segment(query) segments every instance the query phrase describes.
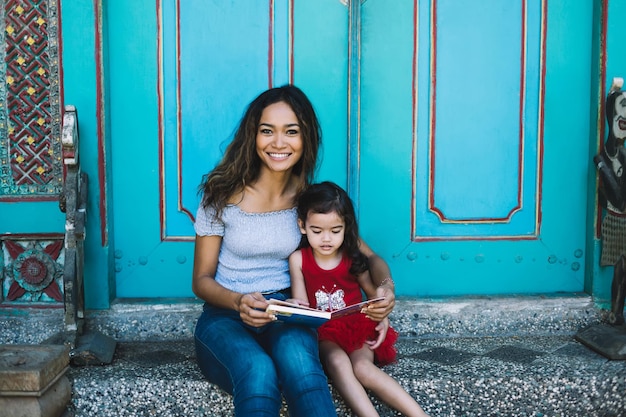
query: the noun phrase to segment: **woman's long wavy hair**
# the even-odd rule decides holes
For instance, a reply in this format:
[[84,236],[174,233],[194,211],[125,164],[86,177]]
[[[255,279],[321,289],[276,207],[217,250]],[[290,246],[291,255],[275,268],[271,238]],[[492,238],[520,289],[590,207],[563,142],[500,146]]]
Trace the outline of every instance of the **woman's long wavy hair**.
[[312,182],[317,166],[317,159],[322,139],[320,126],[314,109],[308,98],[298,87],[290,85],[268,89],[251,102],[246,110],[232,141],[228,146],[222,159],[212,171],[204,176],[198,191],[203,195],[203,207],[212,206],[216,209],[218,218],[232,196],[257,179],[260,172],[261,162],[256,150],[256,139],[261,116],[264,109],[273,104],[283,102],[289,105],[294,112],[298,120],[303,144],[303,152],[300,159],[293,168],[292,172],[298,179],[298,194]]
[[[342,218],[345,224],[344,240],[340,249],[352,260],[352,265],[350,269],[350,273],[357,275],[363,272],[369,268],[368,259],[359,249],[359,232],[355,212],[352,201],[346,192],[340,187],[334,183],[326,181],[321,183],[311,185],[299,196],[297,209],[298,217],[302,224],[306,224],[307,216],[311,213],[319,213],[323,214],[336,212],[338,216]],[[305,234],[303,236],[300,247],[307,247],[310,246]]]

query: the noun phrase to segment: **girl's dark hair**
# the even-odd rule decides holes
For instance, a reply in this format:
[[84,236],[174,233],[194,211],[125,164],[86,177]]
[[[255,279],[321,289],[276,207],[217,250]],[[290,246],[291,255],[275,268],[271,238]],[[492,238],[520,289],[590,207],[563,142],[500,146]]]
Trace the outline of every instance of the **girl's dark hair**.
[[210,173],[204,176],[199,190],[203,195],[203,207],[212,205],[220,216],[230,197],[258,178],[260,172],[261,162],[256,150],[256,138],[262,113],[268,106],[279,102],[283,102],[289,105],[297,117],[303,143],[303,151],[302,156],[293,169],[293,173],[298,179],[298,194],[312,182],[317,166],[318,151],[321,145],[321,131],[318,120],[313,107],[306,95],[298,88],[292,85],[287,85],[266,90],[252,101],[247,108],[232,141],[228,146],[222,159]]
[[[334,183],[330,182],[321,182],[323,183],[313,184],[301,194],[298,200],[298,217],[303,224],[306,224],[307,216],[311,213],[319,213],[323,214],[335,212],[342,218],[345,224],[345,228],[344,241],[341,247],[342,251],[352,260],[352,265],[349,272],[355,275],[362,273],[369,268],[368,259],[359,249],[359,237],[358,226],[354,209],[353,204],[347,193],[340,187]],[[310,245],[305,235],[303,235],[301,247],[308,247]]]

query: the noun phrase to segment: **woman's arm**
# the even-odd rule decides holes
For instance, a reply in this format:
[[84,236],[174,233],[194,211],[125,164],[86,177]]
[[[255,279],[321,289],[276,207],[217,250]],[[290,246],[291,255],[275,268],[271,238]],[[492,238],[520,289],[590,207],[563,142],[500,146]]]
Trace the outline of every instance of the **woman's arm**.
[[237,310],[239,305],[239,298],[241,294],[228,290],[215,281],[215,272],[217,268],[218,258],[222,240],[221,236],[196,236],[192,282],[192,290],[196,296],[214,306],[222,308]]
[[289,265],[291,281],[291,293],[292,297],[291,301],[301,305],[309,306],[308,298],[307,294],[305,280],[302,271],[302,254],[299,249],[290,255],[289,260]]
[[241,317],[244,322],[256,327],[262,326],[272,320],[271,316],[264,311],[267,306],[265,298],[259,293],[243,294],[228,290],[215,281],[215,276],[222,239],[220,236],[197,236],[195,244],[193,274],[192,279],[192,291],[201,299],[216,307],[235,310],[239,312]]
[[369,263],[369,269],[371,280],[376,287],[376,296],[386,298],[367,307],[366,314],[374,320],[380,321],[387,317],[391,312],[395,305],[395,286],[393,282],[388,264],[379,256],[362,240],[360,240],[360,249],[363,254],[368,257]]
[[368,299],[376,298],[377,296],[376,292],[377,288],[371,280],[371,276],[368,270],[367,270],[357,276],[357,281],[360,287],[366,295]]

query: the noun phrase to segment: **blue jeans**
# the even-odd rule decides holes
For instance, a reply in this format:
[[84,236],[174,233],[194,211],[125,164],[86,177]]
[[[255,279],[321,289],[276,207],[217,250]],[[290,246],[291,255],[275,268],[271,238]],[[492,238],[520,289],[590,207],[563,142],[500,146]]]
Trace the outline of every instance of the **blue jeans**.
[[275,322],[256,329],[243,323],[236,311],[217,308],[205,304],[195,330],[195,342],[198,365],[207,380],[233,395],[236,416],[278,416],[282,404],[281,391],[287,403],[291,417],[337,416],[326,377],[319,360],[318,345],[315,330],[306,327]]

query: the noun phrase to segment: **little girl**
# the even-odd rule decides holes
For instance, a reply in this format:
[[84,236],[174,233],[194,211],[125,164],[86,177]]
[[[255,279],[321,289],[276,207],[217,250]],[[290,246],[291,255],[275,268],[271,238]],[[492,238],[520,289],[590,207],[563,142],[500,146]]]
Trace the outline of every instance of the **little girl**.
[[[375,297],[376,289],[369,275],[367,258],[360,252],[358,228],[352,203],[346,192],[332,182],[324,182],[309,187],[298,199],[298,223],[303,236],[301,247],[289,257],[293,302],[319,309],[330,311],[361,302],[363,290],[369,299]],[[360,417],[379,416],[365,389],[370,390],[388,405],[408,416],[427,416],[420,406],[402,386],[378,367],[391,363],[396,359],[395,342],[398,336],[386,318],[378,324],[361,312],[328,321],[318,329],[318,335],[321,360],[334,385],[349,407]]]

